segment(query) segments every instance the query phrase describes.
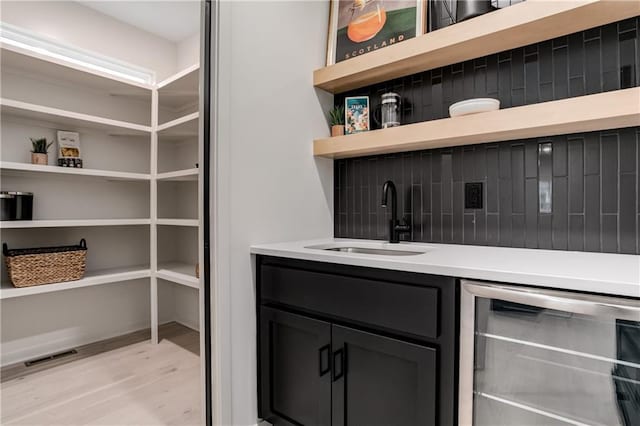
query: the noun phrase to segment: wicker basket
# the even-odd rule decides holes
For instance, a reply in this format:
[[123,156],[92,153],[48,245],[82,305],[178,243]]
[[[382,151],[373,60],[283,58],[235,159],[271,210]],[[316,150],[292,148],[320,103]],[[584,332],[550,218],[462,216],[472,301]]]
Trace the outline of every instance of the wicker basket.
[[3,244],[3,252],[5,256],[8,274],[12,283],[15,287],[26,287],[61,282],[79,280],[84,276],[86,265],[86,256],[87,250],[86,241],[82,239],[79,245],[41,248],[16,249],[8,250],[7,243]]

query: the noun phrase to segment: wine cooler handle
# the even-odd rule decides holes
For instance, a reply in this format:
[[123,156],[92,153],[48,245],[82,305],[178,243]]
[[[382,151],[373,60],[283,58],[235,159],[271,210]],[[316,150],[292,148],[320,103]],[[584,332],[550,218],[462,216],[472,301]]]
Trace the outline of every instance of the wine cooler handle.
[[477,297],[502,300],[521,304],[597,317],[603,317],[636,321],[640,321],[640,301],[638,300],[579,293],[557,290],[551,290],[528,287],[512,286],[463,280],[462,284],[463,290]]

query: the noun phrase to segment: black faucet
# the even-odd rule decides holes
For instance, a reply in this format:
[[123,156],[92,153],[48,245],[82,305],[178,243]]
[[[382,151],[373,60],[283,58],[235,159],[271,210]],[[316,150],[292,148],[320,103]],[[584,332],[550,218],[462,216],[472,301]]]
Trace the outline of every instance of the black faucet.
[[402,223],[400,223],[397,218],[397,192],[394,184],[390,179],[383,184],[382,207],[387,207],[387,195],[390,189],[391,193],[391,214],[392,216],[389,222],[389,243],[399,243],[399,235],[410,233],[410,227],[404,219]]

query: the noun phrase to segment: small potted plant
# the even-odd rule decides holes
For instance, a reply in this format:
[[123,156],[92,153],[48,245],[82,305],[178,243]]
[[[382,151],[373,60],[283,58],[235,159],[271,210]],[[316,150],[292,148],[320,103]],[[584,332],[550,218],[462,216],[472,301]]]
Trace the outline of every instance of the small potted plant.
[[340,105],[330,110],[329,114],[329,118],[331,129],[331,135],[332,137],[344,135],[345,129],[344,122],[345,124],[344,106]]
[[30,137],[32,143],[31,160],[32,164],[43,165],[48,165],[48,151],[53,142],[47,143],[47,138],[39,138],[35,139]]

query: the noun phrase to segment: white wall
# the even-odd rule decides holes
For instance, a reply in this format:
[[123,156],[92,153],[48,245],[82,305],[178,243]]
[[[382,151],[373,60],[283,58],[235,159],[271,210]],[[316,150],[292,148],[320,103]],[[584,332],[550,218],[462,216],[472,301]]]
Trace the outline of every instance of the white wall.
[[182,41],[177,44],[177,69],[180,70],[184,69],[199,62],[200,56],[200,33],[198,32]]
[[222,409],[221,424],[248,425],[257,423],[255,298],[253,264],[249,251],[250,244],[298,239],[328,237],[332,235],[333,195],[333,163],[329,160],[315,160],[312,153],[312,139],[329,134],[325,114],[332,102],[332,96],[313,88],[312,71],[324,65],[329,1],[271,2],[222,2],[220,21],[220,47],[219,116],[215,183],[219,184],[216,202],[217,227],[214,235],[216,256],[216,293],[214,326],[218,327],[218,363],[221,367],[221,376],[217,378]]
[[159,82],[177,71],[177,50],[175,44],[117,20],[80,4],[70,1],[27,1],[3,0],[0,4],[0,19],[4,22],[46,35],[57,40],[80,48],[89,50],[155,71]]

